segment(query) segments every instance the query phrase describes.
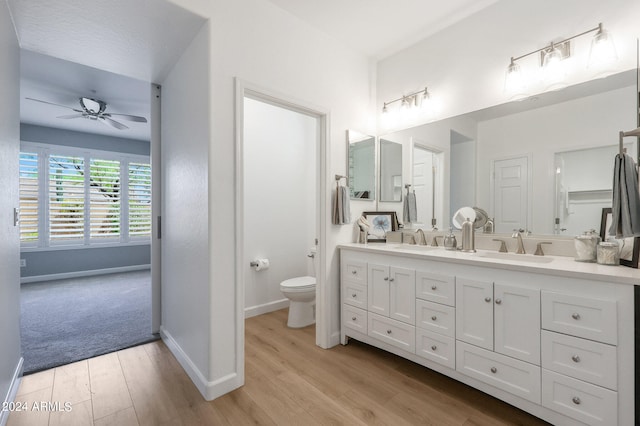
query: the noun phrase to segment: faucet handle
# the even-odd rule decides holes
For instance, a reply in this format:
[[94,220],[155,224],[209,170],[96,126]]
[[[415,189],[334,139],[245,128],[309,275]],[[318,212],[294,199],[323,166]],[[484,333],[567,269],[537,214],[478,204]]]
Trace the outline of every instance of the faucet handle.
[[544,253],[542,249],[542,244],[552,244],[552,242],[541,242],[537,244],[537,247],[535,252],[534,255],[543,256],[544,256]]
[[500,247],[498,251],[503,253],[507,253],[508,251],[506,246],[506,242],[504,240],[498,239],[493,239],[493,241],[502,243],[501,244]]
[[442,236],[436,235],[432,238],[431,246],[436,247],[438,246],[437,238],[442,238]]

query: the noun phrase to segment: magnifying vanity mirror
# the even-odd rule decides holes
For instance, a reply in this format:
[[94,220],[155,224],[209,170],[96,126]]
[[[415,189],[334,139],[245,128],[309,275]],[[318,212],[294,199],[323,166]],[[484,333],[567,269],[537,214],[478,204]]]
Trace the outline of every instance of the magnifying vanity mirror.
[[[575,236],[589,229],[600,229],[602,207],[610,207],[614,161],[618,148],[618,131],[637,128],[637,97],[635,69],[600,79],[594,80],[537,96],[402,130],[381,136],[381,140],[393,140],[411,151],[416,146],[426,146],[441,155],[442,179],[426,192],[428,198],[433,190],[443,198],[437,209],[441,219],[438,229],[449,228],[453,212],[464,206],[482,207],[494,221],[495,233],[510,233],[515,229],[521,228],[536,234]],[[408,183],[415,184],[417,172],[411,158],[405,158],[404,170],[411,170]],[[628,154],[637,159],[636,141],[632,138],[625,144]]]
[[402,201],[402,193],[403,179],[402,172],[403,168],[402,157],[402,144],[387,139],[379,138],[380,162],[380,202],[398,202]]
[[348,180],[351,199],[364,200],[375,200],[376,167],[375,152],[375,137],[357,132],[352,130],[347,130],[348,150]]

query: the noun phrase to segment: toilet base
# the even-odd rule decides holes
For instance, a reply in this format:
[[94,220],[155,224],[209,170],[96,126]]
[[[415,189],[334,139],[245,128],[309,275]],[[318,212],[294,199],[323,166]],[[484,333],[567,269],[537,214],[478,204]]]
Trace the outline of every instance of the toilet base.
[[287,326],[290,328],[302,328],[311,325],[315,323],[315,301],[309,302],[302,302],[292,301],[290,302]]

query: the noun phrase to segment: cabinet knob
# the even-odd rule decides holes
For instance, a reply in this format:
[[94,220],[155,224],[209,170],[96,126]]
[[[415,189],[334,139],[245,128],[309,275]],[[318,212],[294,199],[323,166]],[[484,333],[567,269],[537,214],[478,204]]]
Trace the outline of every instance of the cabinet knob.
[[490,371],[495,374],[496,372],[497,374],[497,368],[495,367],[491,367]]
[[387,334],[391,334],[392,332],[391,328],[390,330],[389,328],[387,331]]
[[502,303],[502,300],[498,298],[498,299],[495,300],[495,303],[499,305]]
[[580,357],[578,355],[574,355],[571,357],[572,361],[573,361],[577,363],[580,362]]
[[356,292],[355,294],[354,292],[352,295],[352,298],[356,298],[357,296]]
[[352,321],[356,321],[356,317],[354,317],[356,316],[352,317]]
[[389,278],[389,281],[392,282],[394,281],[394,278]]
[[484,301],[485,299],[485,303],[486,301],[487,303],[491,302],[492,298],[491,300],[491,297],[485,297]]
[[581,401],[579,397],[573,397],[572,400],[573,403],[577,405],[580,405],[581,403]]
[[357,271],[356,270],[352,270],[352,274],[355,274],[353,275],[357,274]]
[[432,290],[436,290],[437,288],[437,286],[436,285],[432,285],[431,288]]
[[432,345],[431,348],[434,352],[437,348],[437,346],[436,345]]
[[436,317],[435,315],[431,317],[432,321],[436,321],[437,319],[437,315]]
[[388,281],[390,279],[388,277],[384,277],[384,281]]
[[574,313],[571,315],[574,320],[579,320],[581,318],[579,313]]

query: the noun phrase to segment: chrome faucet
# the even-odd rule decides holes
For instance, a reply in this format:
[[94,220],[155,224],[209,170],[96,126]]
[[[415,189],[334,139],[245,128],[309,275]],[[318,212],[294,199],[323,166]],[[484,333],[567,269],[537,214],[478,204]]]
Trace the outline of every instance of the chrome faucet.
[[512,238],[516,238],[517,240],[517,245],[518,245],[516,253],[519,254],[526,254],[523,243],[522,238],[522,233],[525,232],[524,229],[513,229],[514,233],[512,234]]
[[424,232],[420,227],[415,233],[416,233],[418,237],[417,236],[416,243],[419,245],[425,245],[427,244],[426,239]]

